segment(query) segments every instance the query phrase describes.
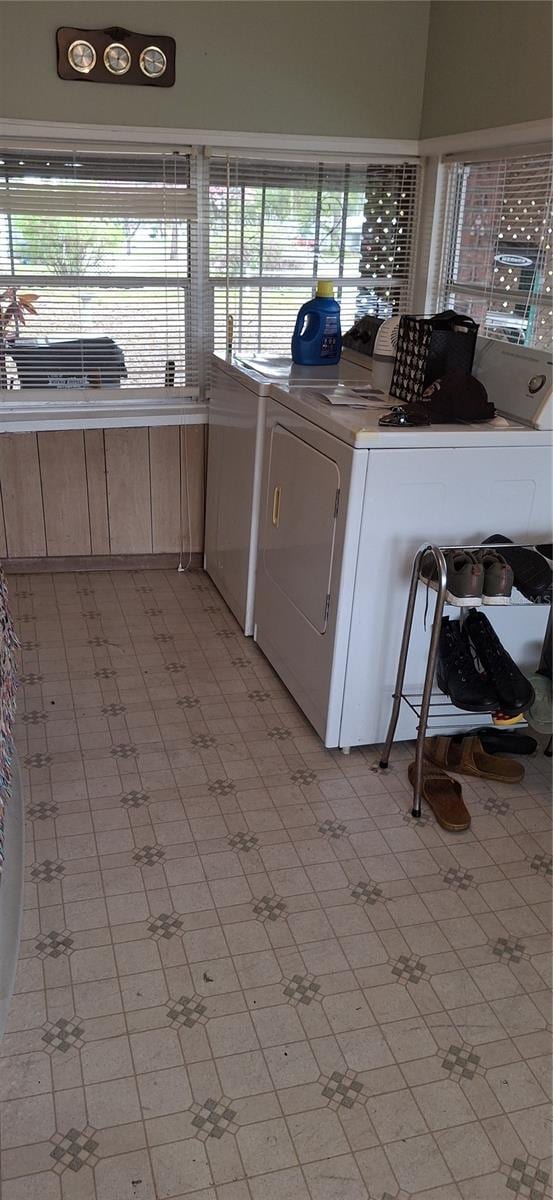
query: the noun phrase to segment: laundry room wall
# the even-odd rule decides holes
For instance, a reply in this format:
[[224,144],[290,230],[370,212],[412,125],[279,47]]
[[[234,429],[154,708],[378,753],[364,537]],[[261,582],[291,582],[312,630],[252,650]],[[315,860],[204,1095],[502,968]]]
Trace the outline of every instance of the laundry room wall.
[[[159,127],[344,136],[408,138],[418,137],[423,93],[429,0],[331,0],[319,4],[301,0],[209,0],[141,2],[119,0],[3,1],[0,5],[2,56],[0,116],[25,119]],[[172,35],[177,41],[176,85],[168,90],[61,81],[57,76],[55,35],[57,27],[103,28],[119,24],[134,31]]]
[[431,7],[421,133],[425,138],[530,121],[550,117],[552,113],[551,73],[552,69],[552,8],[549,0],[459,0],[433,0]]

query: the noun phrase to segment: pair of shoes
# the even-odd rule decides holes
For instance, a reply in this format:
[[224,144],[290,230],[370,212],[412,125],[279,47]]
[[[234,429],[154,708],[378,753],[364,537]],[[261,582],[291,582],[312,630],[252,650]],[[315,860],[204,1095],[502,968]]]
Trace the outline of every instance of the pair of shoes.
[[[443,617],[440,636],[436,679],[439,687],[450,698],[455,706],[466,711],[481,712],[495,712],[499,710],[506,715],[515,716],[531,707],[534,697],[534,689],[504,648],[483,612],[472,611],[468,614],[462,630],[459,622]],[[471,645],[482,667],[482,673],[477,669]]]
[[[502,556],[513,570],[515,587],[523,594],[525,598],[534,603],[551,604],[553,595],[553,572],[551,563],[548,559],[538,548],[530,549],[513,545],[509,538],[502,535],[496,534],[485,540],[483,547],[488,543],[500,543]],[[550,551],[552,547],[544,545],[543,550]]]
[[488,754],[484,749],[480,738],[476,736],[460,737],[437,736],[424,740],[424,757],[436,766],[456,773],[479,777],[497,782],[512,783],[520,783],[524,776],[524,766],[506,757]]
[[488,726],[483,726],[467,731],[466,735],[456,735],[456,740],[461,736],[474,736],[479,738],[483,748],[488,755],[503,755],[508,754],[512,755],[529,756],[534,755],[539,745],[535,738],[522,732],[511,732]]
[[[501,555],[494,550],[485,550],[473,552],[454,550],[445,552],[447,572],[447,582],[446,601],[458,607],[477,607],[483,603],[487,605],[508,605],[513,585],[513,570]],[[429,552],[422,557],[420,574],[423,581],[436,590],[438,586],[438,569],[433,553]]]
[[[422,797],[432,810],[439,825],[450,832],[460,832],[470,827],[471,818],[463,799],[461,786],[457,781],[452,779],[441,769],[423,762]],[[408,775],[410,783],[414,786],[415,782],[416,765],[413,761],[408,768]]]

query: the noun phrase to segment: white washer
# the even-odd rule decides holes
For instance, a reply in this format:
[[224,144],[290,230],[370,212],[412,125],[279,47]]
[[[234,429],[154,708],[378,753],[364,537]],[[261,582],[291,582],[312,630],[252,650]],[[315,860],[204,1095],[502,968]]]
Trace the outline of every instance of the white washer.
[[[420,543],[477,544],[492,533],[503,533],[519,542],[551,541],[550,433],[501,417],[485,425],[456,425],[421,428],[378,428],[379,410],[362,413],[333,410],[309,390],[278,386],[268,400],[255,609],[255,639],[328,748],[382,742],[389,720],[412,558]],[[529,605],[525,607],[483,608],[519,665],[536,669],[549,608]],[[430,630],[423,631],[424,589],[420,589],[405,690],[421,692]],[[396,736],[406,739],[415,735],[415,718],[404,705]]]
[[252,636],[261,482],[267,399],[276,381],[292,386],[316,387],[333,386],[339,381],[353,383],[370,382],[371,361],[355,353],[345,352],[338,366],[318,368],[297,367],[290,359],[261,356],[245,360],[235,359],[230,362],[216,355],[211,358],[211,378],[204,566],[247,635]]

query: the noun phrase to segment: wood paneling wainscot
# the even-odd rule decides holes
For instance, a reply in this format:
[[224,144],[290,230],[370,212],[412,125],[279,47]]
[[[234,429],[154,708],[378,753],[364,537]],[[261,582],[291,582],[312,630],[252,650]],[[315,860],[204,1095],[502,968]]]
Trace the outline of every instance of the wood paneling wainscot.
[[107,429],[104,434],[110,540],[110,550],[113,554],[152,553],[152,532],[149,454],[149,431],[145,428]]
[[35,433],[11,433],[0,436],[0,553],[5,559],[137,555],[176,553],[182,548],[185,553],[203,551],[205,448],[205,426],[204,425],[54,431]]
[[91,554],[96,555],[109,555],[110,549],[104,435],[104,430],[92,429],[84,431],[84,436],[91,546]]
[[38,434],[39,465],[46,538],[46,551],[48,556],[76,555],[82,553],[91,553],[91,542],[84,441],[84,433],[81,429],[68,431],[42,432]]
[[16,435],[8,434],[0,437],[0,476],[7,548],[7,557],[41,557],[47,554],[42,494],[38,452],[38,439],[36,433],[24,433]]

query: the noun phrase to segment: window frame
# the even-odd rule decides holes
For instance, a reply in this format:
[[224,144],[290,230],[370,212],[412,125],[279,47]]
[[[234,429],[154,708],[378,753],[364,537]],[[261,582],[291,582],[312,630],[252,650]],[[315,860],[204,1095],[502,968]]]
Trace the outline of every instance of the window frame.
[[[199,271],[197,224],[199,213],[199,194],[197,184],[190,173],[189,184],[193,204],[185,218],[188,227],[186,253],[187,275],[127,275],[76,274],[50,275],[29,269],[22,275],[9,272],[0,272],[0,292],[8,288],[36,290],[55,289],[78,292],[80,288],[109,290],[139,288],[164,290],[183,294],[185,361],[189,358],[197,363],[198,382],[164,386],[133,384],[119,388],[0,388],[0,412],[37,410],[44,414],[51,410],[99,408],[136,407],[138,402],[199,400],[201,395],[201,371],[198,351],[195,344],[198,321],[194,309],[194,280]],[[111,157],[119,161],[122,155],[138,158],[139,152],[159,158],[176,150],[193,158],[190,145],[166,147],[149,144],[139,147],[132,144],[116,145],[116,140],[100,145],[87,139],[68,145],[36,141],[25,145],[25,139],[17,139],[17,145],[9,146],[9,139],[5,139],[10,152],[43,155],[61,150],[69,154],[100,153],[106,161]],[[145,179],[142,200],[147,202],[150,198]],[[138,186],[133,198],[141,199]]]
[[[201,404],[205,398],[208,353],[211,347],[210,316],[204,205],[207,152],[211,146],[241,153],[289,157],[292,152],[304,159],[310,155],[326,159],[333,153],[349,160],[359,155],[384,161],[391,156],[417,158],[424,170],[413,272],[413,312],[430,312],[436,309],[444,239],[446,162],[454,156],[466,158],[480,152],[487,158],[519,149],[523,142],[525,154],[539,153],[544,144],[551,146],[551,123],[549,118],[428,138],[362,138],[301,134],[279,134],[147,126],[86,124],[68,121],[36,120],[0,117],[0,135],[3,145],[12,149],[81,151],[92,148],[110,153],[122,143],[137,151],[192,149],[196,152],[197,176],[197,242],[198,276],[197,336]],[[48,409],[59,409],[60,392],[49,391],[42,413],[35,417],[20,404],[21,418],[13,401],[21,391],[4,393],[0,400],[0,416],[5,395],[12,403],[6,426],[21,421],[21,428],[86,426],[88,411],[93,425],[102,419],[93,412],[92,401],[98,406],[98,390],[79,391],[78,400],[91,402],[88,409],[83,403],[78,413],[66,418],[55,412],[48,425]],[[136,418],[129,411],[139,403],[145,415],[157,411],[148,389],[125,389],[124,401],[121,390],[112,393],[113,401],[105,422],[123,425]],[[177,412],[184,414],[197,406],[195,398],[181,397],[179,387],[169,390]]]
[[[531,300],[531,290],[518,289],[509,291],[509,299],[525,306],[524,315],[512,313],[512,326],[522,319],[526,323],[524,329],[521,324],[517,341],[502,337],[486,326],[489,314],[496,311],[493,306],[494,288],[493,283],[459,282],[455,280],[456,269],[455,260],[459,256],[463,225],[463,212],[466,195],[466,181],[463,177],[463,168],[502,162],[509,164],[522,159],[549,158],[549,179],[553,179],[553,156],[551,143],[531,143],[524,146],[499,147],[481,152],[445,155],[440,159],[441,183],[441,209],[439,219],[440,247],[432,291],[433,308],[449,307],[449,297],[454,294],[472,299],[486,307],[486,316],[479,328],[479,336],[495,340],[508,340],[511,345],[550,353],[550,348],[539,346],[532,333],[529,341],[525,340],[532,325],[532,309],[535,320],[552,309],[553,290],[548,299],[544,294],[545,278],[539,293]],[[542,256],[542,268],[546,267],[544,251],[537,250],[536,262]],[[498,231],[494,235],[494,247],[499,242]],[[498,290],[495,295],[499,297],[504,294]],[[506,323],[510,317],[506,314]]]
[[[210,149],[210,159],[226,160],[228,167],[238,164],[248,174],[259,160],[259,178],[247,182],[227,181],[227,187],[242,190],[239,231],[240,245],[244,244],[246,216],[245,190],[252,186],[261,193],[262,215],[260,229],[259,252],[262,265],[264,238],[264,201],[267,190],[282,185],[271,182],[271,173],[278,174],[279,163],[292,171],[295,166],[317,168],[318,186],[296,181],[295,185],[300,191],[303,186],[316,195],[315,223],[311,272],[279,274],[213,272],[210,259],[208,279],[215,347],[216,291],[228,288],[240,291],[238,325],[241,325],[241,297],[243,289],[259,289],[259,314],[257,332],[258,350],[262,349],[261,309],[265,292],[285,288],[298,293],[298,307],[304,301],[309,290],[314,291],[319,274],[333,282],[337,300],[341,301],[343,289],[350,288],[382,295],[383,307],[394,301],[386,299],[383,289],[399,294],[399,312],[409,311],[415,290],[418,255],[418,237],[424,181],[424,163],[414,155],[390,156],[340,156],[276,154],[268,149],[255,155],[246,149],[241,152],[226,152],[224,148]],[[412,190],[412,225],[406,257],[406,274],[393,274],[377,281],[370,274],[343,274],[347,250],[346,244],[349,200],[352,170],[365,172],[365,203],[370,185],[368,175],[372,166],[379,170],[411,167],[415,177],[407,184]],[[321,249],[319,237],[322,196],[330,189],[325,182],[325,170],[337,167],[344,171],[344,204],[341,216],[338,272],[318,267]],[[360,233],[358,258],[360,267],[363,259],[362,237],[364,216]],[[208,176],[208,207],[211,192],[212,181]]]

